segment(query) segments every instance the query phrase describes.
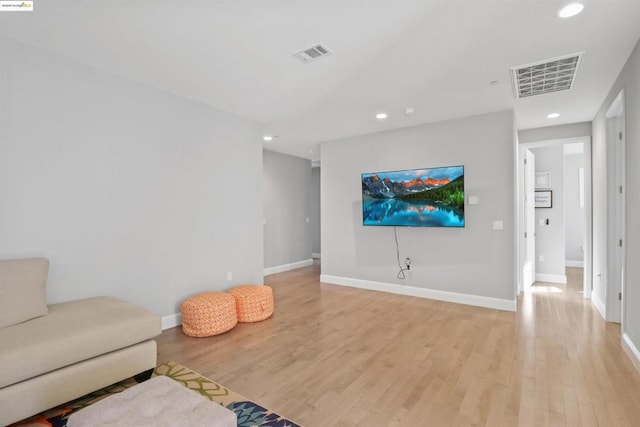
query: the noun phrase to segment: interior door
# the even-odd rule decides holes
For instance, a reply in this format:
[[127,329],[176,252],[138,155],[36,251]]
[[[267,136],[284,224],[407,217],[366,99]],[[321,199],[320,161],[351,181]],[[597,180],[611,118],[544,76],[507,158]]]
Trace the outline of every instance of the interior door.
[[[627,244],[625,240],[625,195],[627,190],[625,184],[625,121],[624,94],[620,92],[609,108],[606,114],[607,120],[607,144],[613,147],[614,151],[613,162],[613,172],[608,176],[613,178],[608,190],[613,194],[609,198],[611,202],[607,214],[611,217],[607,232],[609,234],[607,250],[607,273],[605,285],[606,311],[606,320],[610,322],[622,323],[622,305],[625,301],[624,289],[625,285],[625,248]],[[621,328],[624,332],[624,323]]]
[[614,119],[614,133],[613,137],[616,141],[615,168],[615,188],[619,190],[615,192],[615,232],[614,236],[619,243],[615,246],[614,273],[614,279],[612,289],[614,304],[613,302],[611,313],[609,316],[612,322],[620,323],[622,314],[622,303],[625,275],[625,250],[626,242],[624,242],[625,232],[625,156],[624,123],[622,114],[625,112],[623,110],[621,114]]
[[524,236],[525,240],[524,249],[523,278],[523,287],[531,286],[535,281],[535,182],[535,156],[530,150],[526,149],[524,155],[524,226]]

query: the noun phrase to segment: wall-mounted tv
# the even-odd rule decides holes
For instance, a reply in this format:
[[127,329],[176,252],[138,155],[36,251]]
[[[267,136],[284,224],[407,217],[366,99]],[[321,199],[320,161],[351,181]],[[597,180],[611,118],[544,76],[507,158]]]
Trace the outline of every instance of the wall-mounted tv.
[[464,210],[465,197],[464,192],[464,166],[452,166],[432,168],[370,173],[362,173],[362,197],[363,225],[368,226],[448,227],[464,227],[465,223]]

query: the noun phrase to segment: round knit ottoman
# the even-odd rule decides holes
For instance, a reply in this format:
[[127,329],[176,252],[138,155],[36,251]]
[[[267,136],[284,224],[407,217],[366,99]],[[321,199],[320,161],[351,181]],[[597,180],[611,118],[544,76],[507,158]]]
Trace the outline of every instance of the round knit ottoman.
[[182,329],[185,334],[194,337],[206,337],[220,334],[228,331],[234,327],[238,322],[234,297],[224,292],[206,292],[190,297],[181,304],[182,322]]
[[226,291],[235,298],[238,322],[256,322],[267,319],[273,314],[274,306],[272,289],[268,286],[256,285],[241,285]]

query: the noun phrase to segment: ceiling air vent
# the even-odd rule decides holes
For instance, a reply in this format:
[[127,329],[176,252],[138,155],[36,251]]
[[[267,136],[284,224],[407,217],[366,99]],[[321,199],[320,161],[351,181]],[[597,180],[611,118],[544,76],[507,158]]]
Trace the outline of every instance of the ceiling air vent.
[[318,43],[314,45],[294,53],[293,55],[301,61],[307,63],[316,60],[332,53],[326,46],[321,43]]
[[550,59],[512,68],[511,70],[516,94],[516,98],[524,98],[532,96],[555,92],[569,90],[573,87],[577,70],[582,58],[584,52],[578,53],[556,58]]

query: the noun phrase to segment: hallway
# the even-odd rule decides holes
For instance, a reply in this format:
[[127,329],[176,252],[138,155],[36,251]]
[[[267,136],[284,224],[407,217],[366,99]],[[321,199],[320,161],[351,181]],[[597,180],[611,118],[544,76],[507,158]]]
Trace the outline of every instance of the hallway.
[[540,417],[537,407],[548,408],[551,418],[563,412],[566,425],[635,425],[638,419],[637,407],[640,394],[639,376],[621,347],[620,325],[605,322],[589,300],[584,300],[582,292],[582,268],[566,268],[567,286],[553,283],[536,282],[529,292],[523,293],[519,299],[519,321],[524,341],[518,346],[522,351],[524,377],[532,380],[530,393],[536,403],[536,418]]

